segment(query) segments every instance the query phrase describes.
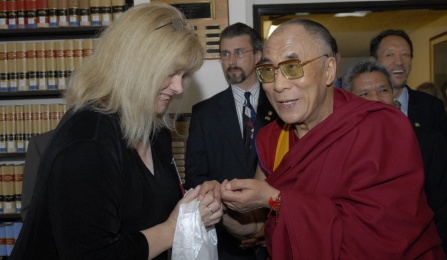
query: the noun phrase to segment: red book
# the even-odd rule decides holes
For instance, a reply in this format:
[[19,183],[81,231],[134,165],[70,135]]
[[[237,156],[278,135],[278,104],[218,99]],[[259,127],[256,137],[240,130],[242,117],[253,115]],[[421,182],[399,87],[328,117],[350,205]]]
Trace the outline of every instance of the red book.
[[7,16],[7,20],[8,28],[10,29],[14,29],[18,28],[17,13],[17,3],[14,1],[7,1],[6,4]]
[[31,0],[27,0],[26,2],[25,0],[25,23],[26,23],[25,27],[28,28],[36,28],[37,26],[37,15],[36,11],[37,6],[36,5],[36,1]]
[[18,28],[24,28],[26,27],[25,16],[25,1],[23,0],[18,0],[17,3],[17,14]]
[[37,27],[41,28],[44,27],[49,27],[48,5],[48,0],[38,0],[37,3],[37,17],[38,21],[37,23]]

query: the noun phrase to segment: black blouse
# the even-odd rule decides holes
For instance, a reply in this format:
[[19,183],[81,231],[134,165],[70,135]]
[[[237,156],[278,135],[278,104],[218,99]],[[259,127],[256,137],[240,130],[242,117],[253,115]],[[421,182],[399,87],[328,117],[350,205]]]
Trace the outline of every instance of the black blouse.
[[[69,112],[61,122],[42,159],[37,177],[35,190],[29,212],[12,254],[12,259],[148,259],[149,250],[146,238],[140,231],[154,226],[165,221],[182,195],[174,166],[171,162],[172,158],[170,132],[166,130],[159,131],[151,144],[155,175],[148,170],[135,149],[127,147],[122,134],[117,116],[85,110],[73,114]],[[167,259],[166,252],[155,259]]]

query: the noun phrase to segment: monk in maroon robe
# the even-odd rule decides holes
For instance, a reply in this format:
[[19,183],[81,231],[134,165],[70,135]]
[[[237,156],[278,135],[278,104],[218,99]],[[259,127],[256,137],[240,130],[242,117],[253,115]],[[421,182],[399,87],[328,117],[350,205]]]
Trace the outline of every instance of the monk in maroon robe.
[[408,120],[400,111],[386,104],[369,102],[352,94],[331,86],[336,74],[335,41],[325,27],[310,20],[296,19],[283,24],[275,30],[265,44],[263,62],[256,69],[260,81],[280,119],[261,129],[256,138],[256,147],[259,155],[260,165],[257,174],[258,179],[224,181],[220,187],[222,199],[229,208],[243,212],[264,208],[271,209],[264,228],[267,246],[271,259],[445,259],[440,240],[433,222],[433,213],[428,206],[423,187],[424,177],[422,159],[414,132]]

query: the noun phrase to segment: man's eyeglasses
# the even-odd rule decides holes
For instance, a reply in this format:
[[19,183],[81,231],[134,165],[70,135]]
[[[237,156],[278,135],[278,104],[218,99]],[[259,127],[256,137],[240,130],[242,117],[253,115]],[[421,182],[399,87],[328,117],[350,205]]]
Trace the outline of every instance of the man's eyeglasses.
[[303,77],[304,73],[303,66],[316,60],[322,57],[329,57],[328,53],[315,58],[302,62],[298,59],[289,60],[278,63],[278,67],[276,67],[271,64],[265,64],[256,66],[256,73],[258,78],[261,83],[269,83],[274,82],[276,75],[276,70],[279,69],[284,76],[288,79],[297,79]]
[[180,19],[175,19],[168,23],[156,28],[155,30],[157,30],[166,26],[171,25],[177,31],[181,31],[184,29],[191,30],[189,31],[193,31],[195,30],[194,26],[190,23],[186,22],[186,23],[184,22]]
[[[234,55],[239,58],[243,58],[247,52],[253,51],[255,50],[248,50],[241,48],[237,49],[236,49],[233,54]],[[232,54],[231,52],[227,51],[224,51],[220,52],[220,58],[223,60],[228,60]]]

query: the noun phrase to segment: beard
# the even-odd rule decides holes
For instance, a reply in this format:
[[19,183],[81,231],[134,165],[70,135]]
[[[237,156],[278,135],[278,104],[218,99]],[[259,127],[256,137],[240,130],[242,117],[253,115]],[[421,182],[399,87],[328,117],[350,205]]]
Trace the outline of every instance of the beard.
[[[226,72],[226,77],[230,84],[237,84],[242,82],[246,80],[247,77],[246,77],[245,73],[241,68],[237,67],[229,67]],[[239,73],[233,73],[237,71],[241,72]]]

